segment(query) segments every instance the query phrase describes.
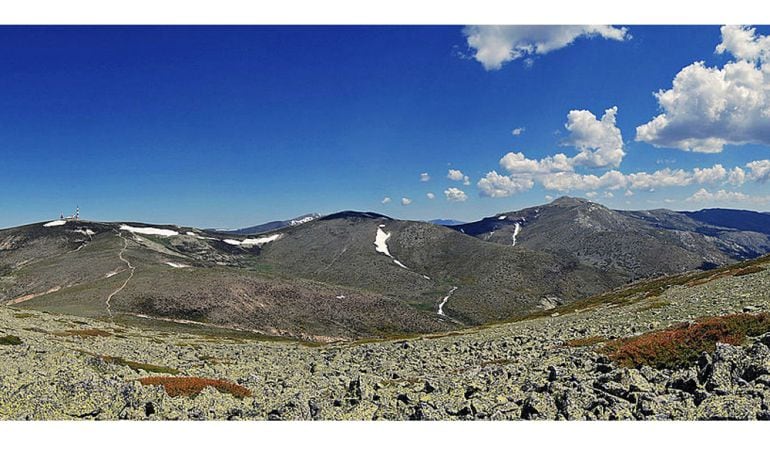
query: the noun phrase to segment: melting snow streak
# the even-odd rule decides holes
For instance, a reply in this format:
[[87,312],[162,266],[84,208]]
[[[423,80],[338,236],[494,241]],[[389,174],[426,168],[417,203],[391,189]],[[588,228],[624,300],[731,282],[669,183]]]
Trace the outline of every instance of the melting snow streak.
[[456,290],[458,287],[456,286],[451,289],[447,295],[443,298],[438,307],[438,314],[442,316],[446,316],[446,315],[443,310],[444,305],[445,305],[451,296]]
[[516,239],[521,229],[521,225],[519,223],[515,223],[515,227],[514,232],[512,236],[512,246],[515,246],[516,244]]

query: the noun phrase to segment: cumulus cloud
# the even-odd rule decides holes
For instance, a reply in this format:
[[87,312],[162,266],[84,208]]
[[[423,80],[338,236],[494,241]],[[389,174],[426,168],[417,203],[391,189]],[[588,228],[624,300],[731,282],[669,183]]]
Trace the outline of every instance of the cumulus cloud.
[[448,201],[463,202],[467,200],[467,196],[465,192],[457,188],[452,187],[444,191],[445,196]]
[[715,192],[711,192],[704,188],[701,188],[686,200],[694,202],[729,202],[733,201],[740,202],[748,201],[751,197],[745,193],[739,192],[727,191],[723,189]]
[[750,171],[748,177],[751,181],[766,182],[770,179],[770,160],[761,160],[748,163],[746,166]]
[[449,169],[447,176],[448,179],[455,181],[462,181],[466,186],[471,184],[469,176],[463,174],[462,171],[454,169]]
[[435,199],[435,194],[431,192],[428,192],[426,195],[427,198],[431,200]]
[[683,68],[674,78],[671,89],[658,91],[655,95],[662,113],[636,129],[636,140],[646,142],[658,147],[666,147],[695,152],[718,153],[728,144],[740,145],[750,143],[770,145],[770,38],[756,34],[755,28],[735,26],[721,27],[722,41],[716,48],[716,53],[728,53],[737,58],[721,67],[708,67],[701,60]]
[[403,206],[407,206],[411,204],[412,202],[412,200],[406,197],[402,197],[401,200],[401,205]]
[[383,204],[387,204],[391,202],[392,200],[391,198],[386,196],[386,197],[383,198],[381,202]]
[[426,172],[424,172],[420,174],[420,181],[423,182],[428,182],[430,179],[430,175]]
[[568,122],[564,126],[570,133],[569,137],[564,141],[564,145],[572,145],[581,152],[571,160],[573,164],[597,168],[602,167],[618,167],[625,155],[623,148],[623,141],[620,129],[616,125],[616,117],[618,109],[616,106],[606,110],[600,121],[594,114],[586,110],[571,110],[567,117]]
[[613,190],[624,188],[628,183],[626,176],[619,171],[613,170],[598,176],[591,174],[585,175],[572,172],[553,173],[540,177],[540,181],[546,189],[564,192],[575,190],[582,190],[586,191],[602,189]]
[[487,70],[499,70],[505,63],[518,59],[525,58],[531,64],[533,56],[542,55],[569,45],[579,38],[584,37],[598,37],[612,40],[621,41],[631,38],[627,29],[604,25],[592,26],[570,25],[566,26],[536,25],[495,26],[485,25],[483,26],[468,26],[463,29],[469,47],[474,51],[473,58],[480,63]]
[[539,174],[572,171],[574,167],[570,158],[561,153],[538,160],[529,159],[521,152],[515,153],[509,152],[500,159],[499,164],[511,174]]
[[449,169],[447,176],[448,179],[455,181],[459,181],[463,180],[464,174],[459,170],[453,169]]
[[642,172],[634,173],[627,175],[628,184],[632,189],[651,190],[658,188],[690,185],[693,181],[693,175],[689,172],[681,169],[673,170],[669,168],[665,168],[652,173]]
[[495,171],[489,171],[485,177],[478,181],[477,186],[480,190],[480,195],[486,197],[497,198],[508,197],[514,194],[530,190],[534,185],[533,179],[529,177],[520,177],[500,175]]
[[514,129],[513,129],[511,133],[514,136],[520,136],[525,131],[525,127],[519,127]]

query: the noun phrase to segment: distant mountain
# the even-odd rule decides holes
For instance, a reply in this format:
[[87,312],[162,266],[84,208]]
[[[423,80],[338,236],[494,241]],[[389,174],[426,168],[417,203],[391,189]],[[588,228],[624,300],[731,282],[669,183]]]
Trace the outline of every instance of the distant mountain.
[[746,231],[753,231],[765,234],[770,235],[770,213],[741,210],[723,209],[706,209],[698,211],[681,213],[700,222],[720,227],[729,228]]
[[465,222],[452,219],[436,219],[428,221],[428,222],[433,224],[447,226],[457,225],[464,224]]
[[229,233],[241,235],[247,235],[263,233],[287,227],[300,225],[319,218],[322,216],[317,213],[311,213],[288,220],[278,221],[273,221],[258,225],[234,230],[228,230]]
[[748,230],[719,228],[696,220],[685,214],[667,210],[639,211],[616,211],[585,199],[562,197],[549,204],[500,214],[467,224],[451,226],[451,228],[486,241],[536,250],[564,257],[575,256],[581,263],[604,270],[617,270],[632,278],[675,273],[698,268],[708,268],[770,252],[770,236]]

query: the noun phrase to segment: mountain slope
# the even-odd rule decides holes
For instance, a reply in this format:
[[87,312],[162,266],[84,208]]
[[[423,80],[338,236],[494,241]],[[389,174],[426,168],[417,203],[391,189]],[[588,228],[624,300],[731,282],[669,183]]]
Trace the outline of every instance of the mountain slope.
[[477,222],[450,227],[485,241],[541,251],[562,257],[575,256],[581,263],[603,270],[615,270],[626,275],[630,279],[665,274],[671,274],[693,269],[713,267],[770,251],[770,241],[767,236],[748,231],[720,229],[698,222],[683,214],[665,210],[645,211],[615,211],[586,200],[564,197],[545,205],[512,212],[502,213]]

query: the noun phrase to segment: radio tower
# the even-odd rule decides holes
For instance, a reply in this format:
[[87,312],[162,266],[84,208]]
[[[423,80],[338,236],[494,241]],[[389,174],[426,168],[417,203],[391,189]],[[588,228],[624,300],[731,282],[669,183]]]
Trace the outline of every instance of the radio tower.
[[75,221],[79,221],[79,206],[76,206],[76,210],[75,215],[74,217]]

